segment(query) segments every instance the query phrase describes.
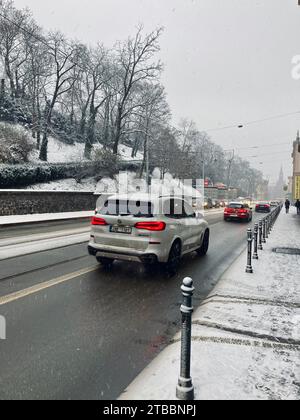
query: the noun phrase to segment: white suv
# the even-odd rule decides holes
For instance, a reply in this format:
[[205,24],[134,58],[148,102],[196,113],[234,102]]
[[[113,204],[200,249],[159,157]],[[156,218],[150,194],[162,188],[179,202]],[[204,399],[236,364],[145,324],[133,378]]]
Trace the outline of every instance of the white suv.
[[201,215],[196,215],[191,205],[181,198],[171,196],[154,198],[146,194],[137,193],[130,195],[115,195],[107,198],[102,208],[96,211],[96,215],[92,219],[91,237],[88,249],[90,254],[96,257],[99,262],[108,269],[115,260],[120,260],[140,262],[147,266],[156,263],[165,263],[168,273],[172,275],[176,273],[182,256],[196,250],[200,256],[206,255],[209,247],[209,229],[208,224]]

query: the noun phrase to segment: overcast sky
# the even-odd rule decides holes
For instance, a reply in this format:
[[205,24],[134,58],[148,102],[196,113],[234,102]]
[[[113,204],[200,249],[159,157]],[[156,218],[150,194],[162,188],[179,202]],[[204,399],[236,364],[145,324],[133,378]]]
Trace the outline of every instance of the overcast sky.
[[[52,0],[48,2],[37,0],[15,0],[16,7],[29,6],[38,22],[47,29],[59,29],[69,36],[92,44],[99,41],[108,46],[133,34],[137,25],[143,23],[147,31],[163,25],[165,30],[161,40],[161,57],[165,65],[163,80],[172,110],[175,124],[183,117],[193,119],[201,130],[233,125],[293,112],[300,111],[300,80],[296,81],[291,76],[293,56],[300,55],[300,8],[297,0],[85,0]],[[236,128],[209,132],[213,140],[227,149],[235,149],[237,154],[248,157],[255,167],[260,168],[273,182],[277,177],[282,164],[286,177],[291,175],[291,161],[292,143],[300,126],[300,114],[251,125],[241,129]],[[261,146],[261,149],[243,149],[250,146]]]

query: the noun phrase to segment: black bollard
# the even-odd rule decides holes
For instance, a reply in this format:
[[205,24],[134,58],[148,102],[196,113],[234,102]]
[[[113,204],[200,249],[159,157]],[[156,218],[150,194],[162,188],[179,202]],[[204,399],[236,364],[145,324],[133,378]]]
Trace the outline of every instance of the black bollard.
[[266,221],[264,218],[262,222],[263,231],[263,235],[262,242],[265,243],[266,243]]
[[250,227],[247,232],[248,251],[247,254],[247,262],[246,273],[253,273],[252,262],[252,240],[253,242],[252,230]]
[[272,211],[270,215],[270,223],[269,230],[271,233],[273,226],[273,220],[274,212]]
[[259,259],[258,252],[258,237],[259,227],[258,223],[255,223],[254,228],[254,248],[253,259],[257,260]]
[[262,235],[263,237],[263,224],[262,220],[259,220],[259,241],[258,248],[259,250],[263,250],[262,239],[263,239]]
[[269,235],[269,216],[266,216],[265,220],[266,226],[266,239],[268,239]]
[[186,278],[183,280],[183,284],[181,288],[183,296],[183,303],[181,307],[182,321],[181,351],[181,364],[180,375],[176,392],[176,395],[178,399],[187,401],[194,400],[194,387],[192,382],[191,373],[191,342],[192,320],[193,307],[192,302],[192,297],[194,292],[193,281],[191,278]]

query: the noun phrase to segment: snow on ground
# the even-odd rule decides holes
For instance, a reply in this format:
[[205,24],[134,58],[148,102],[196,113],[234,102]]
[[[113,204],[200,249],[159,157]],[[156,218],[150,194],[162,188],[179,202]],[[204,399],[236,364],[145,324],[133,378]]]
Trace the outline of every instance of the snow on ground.
[[[282,212],[263,251],[260,252],[260,260],[253,262],[254,274],[245,274],[246,254],[245,252],[224,275],[215,289],[193,316],[192,371],[196,400],[250,400],[300,400],[300,291],[299,278],[300,256],[274,253],[274,247],[290,247],[300,249],[300,217],[293,211],[289,216]],[[140,400],[175,400],[180,363],[180,334],[174,338],[174,343],[161,353],[129,387],[119,399]]]
[[[67,191],[92,191],[98,193],[115,193],[119,192],[128,193],[133,193],[137,191],[137,187],[139,187],[141,192],[147,192],[147,185],[145,179],[141,179],[133,172],[122,172],[113,178],[105,177],[98,182],[92,177],[84,179],[79,183],[74,178],[31,185],[25,189],[30,190]],[[150,194],[157,196],[171,194],[180,195],[185,194],[188,200],[192,197],[197,206],[197,210],[203,210],[203,195],[198,191],[190,186],[183,185],[178,179],[173,178],[171,174],[166,174],[164,179],[162,181],[159,176],[155,178],[155,174],[158,170],[154,170],[153,175]]]
[[[87,161],[84,157],[84,151],[85,145],[82,143],[76,143],[73,145],[69,145],[60,141],[56,138],[50,136],[48,140],[48,163],[59,163],[78,162]],[[119,149],[119,154],[122,159],[126,161],[137,160],[143,160],[143,153],[138,152],[136,157],[132,158],[132,148],[123,144],[120,144]],[[7,123],[0,122],[1,125],[9,125],[15,130],[27,135],[34,145],[36,140],[32,138],[30,130],[26,129],[23,125],[19,124],[15,124]],[[42,163],[39,159],[39,151],[33,150],[30,156],[29,161],[32,163]],[[103,148],[102,144],[95,144],[93,150],[95,151]]]
[[88,242],[90,236],[90,232],[85,229],[81,229],[82,232],[70,232],[66,231],[51,237],[50,236],[45,239],[28,240],[27,242],[19,243],[15,243],[12,245],[0,246],[0,261],[15,257],[27,255],[38,252],[52,250],[56,250],[60,248],[72,245],[82,244]]
[[95,192],[97,187],[97,182],[93,177],[84,179],[79,183],[73,178],[56,181],[52,181],[47,183],[34,184],[26,188],[26,190],[47,191],[76,191]]
[[[48,144],[48,162],[51,163],[85,162],[86,160],[84,157],[84,151],[85,145],[82,143],[76,143],[73,145],[69,145],[62,142],[52,137],[49,137]],[[136,160],[143,160],[143,155],[139,152],[135,158],[131,157],[132,150],[130,147],[121,144],[119,147],[119,153],[122,159],[127,161]],[[39,157],[39,153],[36,149],[31,153],[30,162],[40,163]],[[102,149],[103,145],[97,143],[94,147],[94,151]]]
[[[75,162],[79,162],[84,160],[83,156],[84,154],[84,144],[80,143],[76,143],[75,145],[68,145],[52,137],[50,137],[48,141],[48,163],[60,163]],[[30,162],[37,163],[42,163],[39,159],[39,151],[35,150],[31,153]]]
[[75,212],[53,213],[42,214],[22,215],[4,216],[0,216],[0,226],[11,225],[23,224],[28,223],[35,223],[47,221],[51,221],[66,220],[86,218],[90,217],[94,215],[94,211],[84,211],[82,212]]

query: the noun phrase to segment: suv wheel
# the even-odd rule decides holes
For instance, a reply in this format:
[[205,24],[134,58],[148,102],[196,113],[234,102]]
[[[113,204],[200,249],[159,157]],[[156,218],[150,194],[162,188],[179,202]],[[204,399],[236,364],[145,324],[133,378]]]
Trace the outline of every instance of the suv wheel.
[[181,258],[181,245],[179,241],[176,241],[172,246],[170,252],[168,261],[166,265],[166,271],[168,275],[172,277],[173,276],[177,274]]
[[113,265],[114,261],[115,260],[107,258],[101,257],[96,257],[97,261],[106,269],[111,269]]
[[202,245],[197,251],[198,255],[201,256],[205,256],[207,254],[209,247],[210,234],[208,230],[206,230],[203,241]]

